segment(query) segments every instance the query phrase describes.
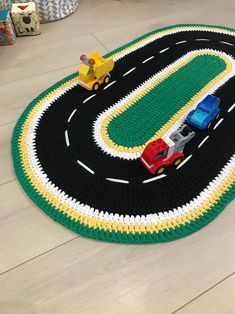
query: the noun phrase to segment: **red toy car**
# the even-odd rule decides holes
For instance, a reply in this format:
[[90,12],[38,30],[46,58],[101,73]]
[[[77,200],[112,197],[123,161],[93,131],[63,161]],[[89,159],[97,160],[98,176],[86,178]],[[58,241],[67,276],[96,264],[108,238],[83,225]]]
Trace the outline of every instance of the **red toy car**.
[[149,143],[144,150],[140,158],[140,160],[145,167],[150,173],[155,174],[160,174],[164,172],[166,167],[173,165],[179,165],[184,157],[183,151],[186,143],[190,141],[195,134],[195,132],[186,125],[183,125],[180,129],[172,133],[172,135],[168,138],[159,138]]

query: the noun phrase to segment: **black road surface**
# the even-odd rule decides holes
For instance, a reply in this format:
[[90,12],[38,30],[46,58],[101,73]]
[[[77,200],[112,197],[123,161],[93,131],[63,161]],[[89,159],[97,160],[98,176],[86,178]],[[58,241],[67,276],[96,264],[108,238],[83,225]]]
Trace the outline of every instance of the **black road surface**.
[[[83,203],[100,210],[121,214],[137,215],[155,213],[178,207],[196,197],[220,171],[234,153],[235,143],[235,109],[230,112],[226,112],[235,102],[235,76],[231,79],[215,93],[221,99],[222,116],[223,120],[217,128],[213,128],[216,123],[208,130],[202,132],[197,130],[194,138],[185,148],[186,157],[192,155],[190,160],[177,170],[173,167],[168,169],[164,178],[144,184],[143,181],[152,177],[138,160],[130,161],[112,157],[101,151],[94,141],[92,133],[92,125],[98,115],[153,75],[190,51],[197,49],[209,48],[222,51],[235,57],[235,46],[231,46],[222,42],[227,42],[235,45],[235,37],[211,32],[193,31],[189,32],[182,32],[164,37],[128,55],[116,63],[111,79],[117,82],[105,90],[101,87],[96,96],[85,103],[82,102],[93,93],[79,87],[75,87],[55,102],[45,113],[37,130],[36,143],[37,154],[43,169],[53,183],[68,194]],[[129,181],[129,184],[110,182],[104,178],[115,178]],[[94,171],[94,175],[77,163],[77,159]],[[68,131],[70,145],[67,147],[65,140],[65,130]],[[137,68],[131,73],[123,78],[123,74],[133,67]],[[141,62],[154,54],[155,58],[143,64]],[[209,135],[207,141],[198,149],[198,145]],[[68,119],[75,108],[77,110],[69,123]],[[167,47],[171,48],[163,53],[158,53]],[[188,41],[181,44],[175,45],[181,41]],[[202,41],[197,39],[209,39],[209,41]]]

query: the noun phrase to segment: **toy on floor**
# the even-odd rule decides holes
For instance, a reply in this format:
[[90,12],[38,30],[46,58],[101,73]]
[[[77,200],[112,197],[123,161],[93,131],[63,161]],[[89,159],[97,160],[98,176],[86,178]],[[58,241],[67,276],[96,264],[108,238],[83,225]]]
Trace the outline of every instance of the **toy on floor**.
[[188,114],[187,119],[187,123],[201,130],[204,130],[210,127],[214,119],[218,119],[221,109],[219,108],[220,100],[218,97],[212,95],[208,95],[200,102],[195,110],[193,110]]
[[8,10],[0,10],[0,45],[14,44],[14,43],[16,39],[14,27]]
[[16,3],[12,4],[11,13],[12,18],[15,26],[17,36],[37,35],[40,34],[40,29],[39,16],[37,15],[35,3],[33,2],[29,2],[25,3]]
[[110,73],[113,69],[114,67],[114,63],[113,59],[110,58],[106,59],[100,56],[98,52],[94,52],[87,56],[83,55],[79,58],[82,62],[79,69],[79,85],[80,85],[88,90],[98,90],[99,86],[104,83],[106,84],[110,81],[111,77]]
[[167,167],[173,165],[178,166],[184,157],[183,151],[186,143],[190,141],[194,137],[195,133],[191,128],[184,124],[180,129],[172,133],[170,137],[164,138],[159,138],[149,143],[145,148],[140,158],[140,160],[145,167],[150,173],[155,174],[160,174],[164,172]]

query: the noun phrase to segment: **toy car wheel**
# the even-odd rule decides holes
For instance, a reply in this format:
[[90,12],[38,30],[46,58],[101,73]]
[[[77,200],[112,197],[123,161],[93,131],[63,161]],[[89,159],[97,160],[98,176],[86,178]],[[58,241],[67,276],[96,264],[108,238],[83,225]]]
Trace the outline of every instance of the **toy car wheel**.
[[92,89],[95,91],[98,90],[99,86],[99,83],[96,82],[96,84],[95,82]]
[[104,82],[105,84],[109,83],[110,79],[110,76],[108,74],[106,77],[105,75]]
[[182,158],[177,158],[176,160],[175,158],[174,165],[177,166],[182,162]]
[[162,174],[165,170],[165,168],[166,167],[162,166],[158,168],[155,173],[158,174]]
[[208,130],[211,126],[212,122],[210,122],[207,127]]

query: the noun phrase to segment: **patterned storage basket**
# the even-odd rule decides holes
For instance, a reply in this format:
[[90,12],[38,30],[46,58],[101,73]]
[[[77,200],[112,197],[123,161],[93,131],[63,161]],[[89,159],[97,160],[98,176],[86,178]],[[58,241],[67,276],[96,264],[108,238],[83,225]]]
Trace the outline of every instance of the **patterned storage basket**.
[[[44,22],[49,22],[58,20],[63,18],[69,15],[75,11],[78,7],[79,3],[79,0],[31,0],[35,2],[37,7],[38,12],[40,17],[40,21],[43,23]],[[28,0],[14,0],[11,2],[25,2],[30,1]]]
[[10,9],[11,7],[11,5],[12,1],[10,0],[0,0],[0,10],[5,9]]

